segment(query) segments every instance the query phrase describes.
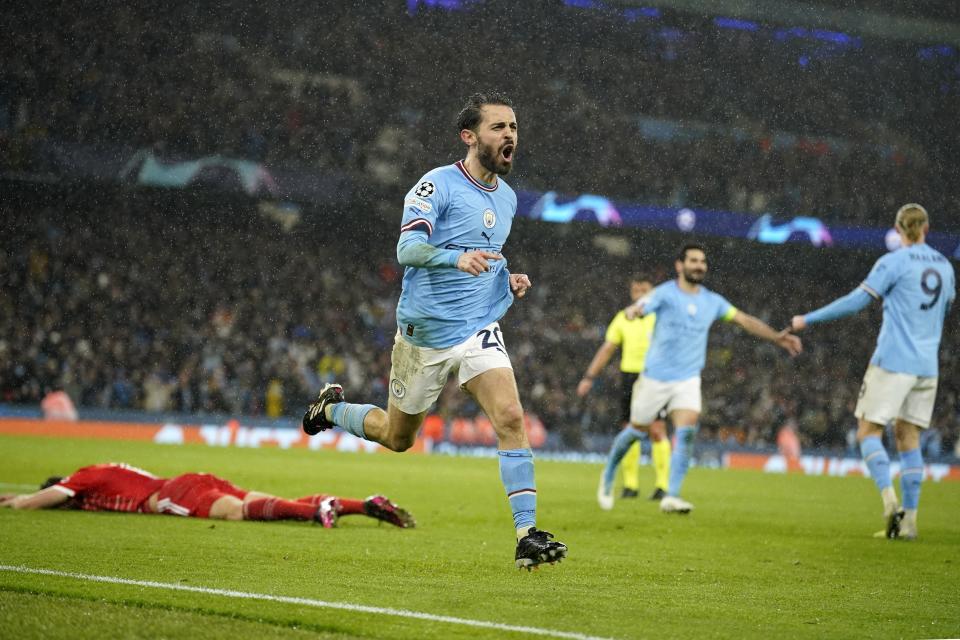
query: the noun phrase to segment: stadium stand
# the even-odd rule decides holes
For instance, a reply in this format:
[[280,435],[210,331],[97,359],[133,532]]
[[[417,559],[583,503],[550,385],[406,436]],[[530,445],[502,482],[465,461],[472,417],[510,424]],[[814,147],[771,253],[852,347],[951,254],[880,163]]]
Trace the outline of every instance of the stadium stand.
[[[3,204],[3,215],[13,233],[3,235],[1,272],[5,274],[0,306],[0,402],[38,404],[47,389],[62,388],[83,407],[253,415],[297,415],[322,384],[337,379],[355,396],[384,402],[400,273],[393,257],[396,220],[350,216],[347,211],[305,210],[303,223],[289,231],[257,212],[256,204],[208,192],[135,191],[97,186],[69,189],[21,184]],[[536,287],[506,315],[504,329],[526,405],[566,447],[591,447],[593,436],[608,437],[617,427],[616,373],[611,366],[585,405],[572,392],[613,311],[625,305],[623,275],[643,269],[660,281],[672,275],[672,255],[682,236],[621,231],[633,248],[630,257],[611,255],[594,242],[600,229],[583,223],[567,226],[517,220],[507,255],[516,268],[531,273]],[[861,375],[875,340],[879,307],[844,322],[844,331],[810,331],[806,354],[794,360],[730,327],[715,328],[704,379],[704,437],[732,446],[774,446],[778,429],[789,421],[797,426],[803,446],[844,450]],[[855,286],[871,264],[872,255],[794,245],[767,247],[732,240],[711,242],[711,287],[777,327],[799,310],[825,302]],[[935,422],[942,449],[949,452],[956,441],[960,395],[955,327],[948,325],[942,352],[943,372]],[[441,417],[474,416],[478,409],[451,385],[437,405]],[[352,210],[369,208],[362,200]]]
[[[467,52],[490,47],[513,69],[524,69],[504,86],[520,104],[526,143],[515,184],[529,189],[595,193],[634,200],[746,211],[814,215],[831,221],[880,222],[908,195],[956,222],[958,200],[953,162],[960,144],[952,123],[960,98],[955,46],[884,41],[835,32],[671,12],[598,11],[544,1],[515,6],[491,0],[456,14],[423,8],[411,15],[403,2],[384,0],[356,6],[329,2],[296,9],[237,2],[219,13],[180,2],[139,9],[118,3],[108,20],[71,2],[11,10],[10,19],[46,28],[15,29],[0,45],[5,61],[0,83],[0,170],[56,173],[83,148],[85,158],[122,156],[120,163],[145,146],[167,154],[229,154],[264,163],[272,169],[350,173],[367,187],[399,188],[422,170],[423,158],[451,157],[450,107],[438,97],[505,83],[497,65],[484,70],[459,63]],[[503,21],[504,30],[478,28],[493,16]],[[433,42],[430,47],[410,47],[409,42]]]
[[[9,7],[10,35],[0,41],[0,160],[5,228],[0,256],[0,401],[37,404],[49,388],[64,387],[79,406],[255,415],[296,415],[321,384],[337,377],[357,397],[383,401],[399,273],[393,258],[399,197],[424,170],[457,156],[449,98],[482,86],[499,86],[515,96],[523,130],[515,187],[759,213],[814,214],[825,220],[886,225],[899,203],[919,199],[942,229],[960,222],[955,160],[960,154],[958,51],[948,45],[888,41],[780,24],[765,25],[671,11],[600,11],[544,0],[516,5],[490,0],[458,14],[391,1],[265,5],[239,0],[218,11],[181,1],[140,8],[121,3],[59,2]],[[610,255],[593,243],[597,230],[581,225],[554,228],[521,221],[507,257],[533,275],[536,288],[506,319],[507,337],[527,405],[565,445],[589,448],[591,434],[609,435],[615,427],[614,379],[607,377],[586,406],[571,392],[612,311],[623,305],[621,276],[642,268],[668,278],[678,237],[619,231],[634,246],[630,257]],[[781,424],[796,423],[804,446],[846,448],[852,406],[878,323],[875,310],[846,322],[843,332],[811,332],[806,356],[791,362],[725,328],[711,341],[703,435],[737,446],[772,445]],[[875,255],[713,242],[714,288],[775,325],[856,285]],[[145,148],[164,158],[235,157],[301,176],[331,176],[292,233],[262,216],[251,200],[215,193],[140,191],[110,185]],[[957,442],[959,404],[955,329],[947,328],[936,423],[944,452]],[[481,49],[494,51],[515,72],[505,87],[501,68],[474,68],[464,56]],[[455,392],[442,395],[442,415],[470,415],[477,410]],[[495,16],[503,30],[476,27]]]

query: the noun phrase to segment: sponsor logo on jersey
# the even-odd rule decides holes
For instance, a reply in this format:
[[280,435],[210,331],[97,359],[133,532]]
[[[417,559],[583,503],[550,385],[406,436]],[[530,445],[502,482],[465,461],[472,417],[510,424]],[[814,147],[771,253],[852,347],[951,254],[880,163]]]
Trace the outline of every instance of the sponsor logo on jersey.
[[483,213],[483,224],[488,230],[494,227],[496,223],[496,216],[495,212],[491,209],[486,209]]
[[433,182],[427,181],[423,181],[417,187],[414,192],[416,196],[423,198],[428,198],[432,196],[435,191],[435,186]]
[[687,306],[687,311],[689,315],[694,316],[697,314],[697,307],[695,304],[691,303]]
[[421,211],[426,213],[431,211],[433,206],[432,204],[418,197],[410,197],[404,203],[409,206],[413,206],[417,208]]

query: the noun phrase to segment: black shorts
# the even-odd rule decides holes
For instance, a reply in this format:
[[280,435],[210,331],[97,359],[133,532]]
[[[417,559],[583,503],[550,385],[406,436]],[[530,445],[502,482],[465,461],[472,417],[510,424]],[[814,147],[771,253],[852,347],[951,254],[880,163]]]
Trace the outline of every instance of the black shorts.
[[621,423],[629,423],[630,419],[632,394],[634,384],[639,377],[639,373],[621,372]]

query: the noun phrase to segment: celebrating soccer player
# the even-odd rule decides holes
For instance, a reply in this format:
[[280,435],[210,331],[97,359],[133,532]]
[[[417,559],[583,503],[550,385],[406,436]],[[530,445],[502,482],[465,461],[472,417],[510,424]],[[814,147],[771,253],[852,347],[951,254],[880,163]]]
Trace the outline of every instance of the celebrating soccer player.
[[[641,318],[627,319],[624,311],[620,309],[608,326],[603,344],[599,347],[577,387],[578,396],[583,397],[592,389],[594,379],[602,371],[618,348],[622,347],[620,368],[621,372],[621,429],[630,424],[630,407],[635,384],[643,370],[645,360],[657,315],[651,313]],[[651,456],[655,472],[655,488],[649,499],[660,501],[666,494],[669,473],[670,443],[666,433],[666,425],[661,419],[650,424]],[[622,498],[636,498],[639,488],[639,475],[640,441],[636,441],[625,454],[623,460],[623,486]],[[647,277],[637,275],[631,278],[629,284],[631,301],[635,302],[650,292],[653,285]],[[641,430],[644,425],[632,425]]]
[[511,364],[498,322],[513,302],[532,286],[527,274],[510,274],[501,251],[509,235],[516,210],[516,195],[502,178],[512,169],[518,142],[518,127],[511,101],[499,93],[471,95],[458,117],[456,130],[468,150],[465,160],[431,170],[406,194],[397,250],[398,261],[405,267],[397,313],[398,330],[392,353],[387,411],[370,404],[346,404],[341,385],[327,384],[303,417],[303,430],[311,436],[335,425],[356,436],[373,441],[397,452],[411,447],[430,406],[435,402],[451,373],[457,375],[461,388],[475,398],[492,423],[498,438],[500,474],[512,512],[517,538],[515,560],[518,568],[531,568],[542,563],[558,561],[566,555],[567,547],[535,527],[536,501],[533,456],[524,427],[523,413]]
[[312,520],[326,528],[335,527],[340,516],[356,514],[364,515],[404,528],[413,528],[416,522],[409,513],[380,494],[363,500],[348,499],[324,494],[316,494],[293,500],[284,499],[264,493],[242,489],[219,477],[203,473],[189,473],[170,478],[160,478],[144,470],[123,463],[107,463],[80,468],[67,477],[51,477],[35,493],[19,495],[11,494],[0,495],[0,506],[21,509],[71,508],[92,511],[109,511],[163,514],[227,520]]
[[[628,319],[655,313],[657,318],[644,370],[632,396],[630,425],[649,426],[664,407],[674,425],[676,440],[671,459],[667,494],[660,502],[660,510],[666,513],[689,513],[694,505],[680,497],[681,485],[687,473],[701,410],[701,371],[705,365],[708,334],[712,323],[719,319],[734,322],[750,333],[778,345],[792,355],[801,353],[801,339],[785,330],[778,332],[760,320],[733,307],[725,298],[701,285],[707,273],[706,249],[702,244],[690,243],[682,247],[675,264],[678,277],[655,288],[651,293],[624,310]],[[613,507],[612,485],[616,469],[628,449],[641,433],[635,426],[626,426],[614,440],[598,489],[597,499],[601,508],[607,510]]]
[[[928,213],[921,205],[912,203],[899,208],[894,225],[903,247],[878,259],[866,279],[852,292],[813,312],[792,317],[792,328],[798,331],[812,324],[833,320],[858,312],[874,300],[883,300],[883,319],[876,347],[864,377],[855,412],[859,422],[857,434],[863,459],[881,495],[886,529],[879,534],[891,538],[914,539],[917,534],[917,514],[924,463],[919,446],[919,431],[929,426],[933,410],[938,380],[938,353],[945,317],[955,297],[955,275],[953,267],[943,255],[925,243],[929,227]],[[892,486],[888,455],[882,443],[884,426],[893,421],[896,446],[900,456],[902,509]]]

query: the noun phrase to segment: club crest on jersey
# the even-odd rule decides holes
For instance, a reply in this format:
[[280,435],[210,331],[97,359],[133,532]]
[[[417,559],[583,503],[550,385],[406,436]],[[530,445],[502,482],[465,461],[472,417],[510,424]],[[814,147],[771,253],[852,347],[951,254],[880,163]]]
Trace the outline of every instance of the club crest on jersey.
[[483,224],[488,230],[494,227],[496,223],[496,216],[495,212],[491,209],[486,209],[483,213]]
[[428,198],[432,196],[435,191],[435,186],[432,182],[428,181],[422,181],[415,190],[415,195],[422,198]]
[[406,391],[405,386],[399,379],[393,378],[390,384],[391,391],[394,396],[399,399],[404,397]]
[[687,307],[687,311],[689,315],[694,316],[696,315],[698,310],[696,305],[692,303],[690,303]]

